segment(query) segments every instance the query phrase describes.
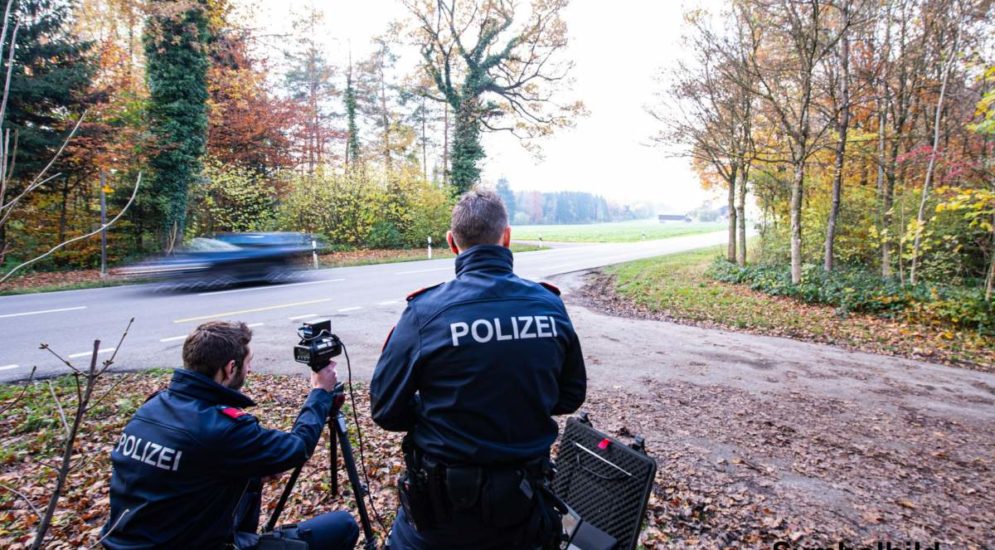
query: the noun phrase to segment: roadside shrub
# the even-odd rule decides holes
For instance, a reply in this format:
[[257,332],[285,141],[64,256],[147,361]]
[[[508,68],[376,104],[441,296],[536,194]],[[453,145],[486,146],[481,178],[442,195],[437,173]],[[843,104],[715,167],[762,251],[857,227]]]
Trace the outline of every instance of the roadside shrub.
[[393,223],[389,221],[378,221],[371,228],[365,243],[371,248],[399,248],[404,245],[401,233]]
[[974,329],[985,335],[995,335],[995,304],[985,301],[982,289],[923,283],[913,286],[891,279],[883,279],[877,275],[860,269],[843,268],[827,274],[819,265],[804,265],[801,283],[796,285],[791,282],[789,267],[785,265],[762,264],[740,267],[723,259],[717,259],[709,269],[708,276],[723,282],[748,285],[751,289],[771,295],[791,297],[805,302],[836,306],[840,316],[854,311],[892,318],[899,317],[928,324]]
[[431,236],[434,242],[443,242],[449,219],[452,202],[446,191],[405,172],[387,175],[358,170],[339,174],[320,173],[310,176],[294,175],[288,183],[289,192],[280,207],[276,222],[281,229],[322,234],[330,244],[374,248],[396,248],[404,246],[424,246],[426,237]]
[[272,183],[246,168],[226,166],[214,159],[209,159],[205,162],[201,180],[191,186],[188,210],[187,237],[191,237],[218,232],[237,231],[258,231],[274,229],[276,193]]

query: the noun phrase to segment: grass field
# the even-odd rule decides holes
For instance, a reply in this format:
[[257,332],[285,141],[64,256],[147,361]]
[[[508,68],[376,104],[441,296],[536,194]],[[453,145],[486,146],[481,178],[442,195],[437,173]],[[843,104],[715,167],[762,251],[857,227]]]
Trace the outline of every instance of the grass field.
[[723,254],[723,246],[703,249],[611,266],[603,271],[612,278],[607,294],[614,293],[643,310],[662,317],[691,323],[842,345],[871,352],[898,355],[967,366],[989,371],[995,368],[995,340],[971,330],[947,332],[914,323],[854,313],[841,316],[833,306],[808,304],[791,298],[771,296],[741,285],[718,282],[706,273],[713,260]]
[[643,240],[662,239],[672,237],[717,231],[727,227],[725,223],[670,222],[664,225],[654,219],[610,223],[566,225],[536,225],[512,226],[512,238],[516,240],[537,240],[541,237],[545,242],[633,242]]

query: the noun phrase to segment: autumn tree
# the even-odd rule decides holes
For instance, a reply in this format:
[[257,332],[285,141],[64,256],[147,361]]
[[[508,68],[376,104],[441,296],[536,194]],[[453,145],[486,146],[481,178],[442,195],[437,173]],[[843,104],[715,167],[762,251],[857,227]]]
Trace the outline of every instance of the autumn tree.
[[[31,179],[45,168],[63,145],[67,135],[82,114],[97,99],[92,93],[91,83],[94,73],[91,41],[81,39],[71,31],[72,11],[70,5],[52,0],[22,0],[14,3],[8,25],[10,30],[4,38],[2,52],[13,52],[9,59],[3,59],[3,69],[10,60],[10,79],[0,138],[8,140],[8,150],[12,157],[10,173],[3,175],[9,182],[0,197],[2,206],[25,190]],[[56,182],[40,188],[39,193],[49,194],[56,190],[62,197],[63,225],[68,194],[80,183],[80,178],[74,176],[69,156],[58,155],[47,175],[60,174]],[[0,265],[10,247],[5,220],[0,223]],[[89,125],[76,133],[92,135]],[[6,218],[14,213],[8,210]]]
[[485,156],[480,134],[484,131],[507,131],[529,144],[532,139],[551,134],[556,129],[572,125],[574,118],[584,110],[581,102],[563,103],[557,100],[558,94],[569,86],[572,63],[561,58],[567,44],[566,25],[561,17],[568,0],[548,0],[533,2],[528,13],[516,12],[516,4],[511,0],[405,0],[405,4],[416,20],[415,38],[422,46],[422,68],[434,86],[429,98],[449,105],[455,116],[451,161],[452,183],[456,192],[463,192],[480,179],[480,162]]
[[246,168],[264,176],[291,165],[289,131],[293,116],[291,103],[268,92],[267,81],[267,62],[251,55],[250,46],[253,37],[248,29],[231,21],[230,16],[212,17],[210,51],[210,65],[207,76],[209,98],[207,152],[211,157],[225,164]]
[[149,112],[152,132],[158,141],[158,148],[150,160],[153,176],[151,188],[151,202],[158,219],[166,250],[171,250],[182,239],[186,218],[188,188],[201,171],[201,159],[205,151],[208,124],[207,109],[208,92],[207,85],[209,38],[206,4],[205,0],[156,0],[150,3],[144,38],[147,63],[146,68],[150,97]]
[[749,77],[739,84],[761,98],[768,116],[776,123],[784,137],[788,161],[792,168],[790,211],[790,231],[791,279],[794,284],[800,283],[802,272],[802,209],[807,165],[830,125],[829,119],[815,117],[817,68],[832,54],[846,26],[830,24],[837,11],[831,2],[820,0],[780,0],[770,3],[739,2],[737,8],[741,13],[740,20],[747,25],[748,33],[759,38],[759,47],[752,50],[745,60],[749,68]]
[[[755,54],[756,38],[745,33],[746,27],[737,22],[738,13],[732,13],[729,28],[712,29],[707,12],[692,12],[686,19],[692,30],[687,39],[692,45],[692,58],[680,61],[670,75],[670,87],[664,95],[661,104],[647,111],[665,127],[654,139],[659,145],[678,145],[677,153],[691,157],[697,168],[714,172],[728,189],[728,228],[727,259],[731,262],[745,263],[745,195],[755,151],[753,140],[753,123],[755,116],[755,96],[743,83],[748,79],[746,59]],[[737,231],[742,234],[737,245]]]
[[310,174],[326,160],[330,140],[341,135],[331,128],[332,113],[331,102],[336,93],[333,79],[335,69],[326,58],[318,34],[323,15],[316,7],[312,6],[296,19],[294,26],[298,33],[293,44],[285,53],[289,68],[284,77],[285,88],[296,105],[297,115],[291,134],[296,150],[297,164]]

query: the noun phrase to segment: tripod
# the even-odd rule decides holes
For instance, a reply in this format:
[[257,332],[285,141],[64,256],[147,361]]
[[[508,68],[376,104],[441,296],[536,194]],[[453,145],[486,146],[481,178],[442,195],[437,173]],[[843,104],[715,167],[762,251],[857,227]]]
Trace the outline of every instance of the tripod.
[[[353,488],[361,525],[365,539],[365,550],[377,550],[376,541],[364,499],[369,490],[360,480],[347,431],[345,415],[340,410],[345,401],[344,384],[340,381],[333,391],[333,405],[328,417],[331,485],[333,495],[338,496],[337,463],[337,441],[341,449],[350,484]],[[294,470],[278,501],[277,505],[265,527],[264,532],[273,531],[303,468],[303,463]]]

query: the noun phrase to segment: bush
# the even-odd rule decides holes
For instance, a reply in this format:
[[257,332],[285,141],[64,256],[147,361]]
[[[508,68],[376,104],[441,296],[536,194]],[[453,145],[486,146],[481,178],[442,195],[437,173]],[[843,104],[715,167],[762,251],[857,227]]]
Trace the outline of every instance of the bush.
[[804,265],[801,283],[796,285],[791,283],[790,270],[786,265],[764,264],[740,267],[723,259],[717,259],[709,269],[708,275],[717,280],[735,284],[746,284],[752,289],[772,295],[792,297],[806,302],[837,306],[839,314],[845,315],[849,312],[868,313],[891,318],[899,317],[923,323],[973,329],[985,335],[995,335],[995,304],[985,301],[982,289],[931,284],[905,285],[896,280],[887,280],[863,270],[843,268],[828,274],[817,265]]
[[371,248],[399,248],[403,246],[403,239],[400,231],[396,228],[395,224],[389,221],[379,221],[373,225],[366,239],[366,245]]
[[443,242],[452,204],[451,199],[446,191],[405,172],[387,175],[377,174],[371,171],[354,171],[341,174],[316,174],[312,176],[294,176],[289,183],[290,191],[281,205],[277,222],[281,229],[322,234],[330,244],[345,245],[356,247],[393,248],[405,246],[423,246],[430,235],[435,243]]
[[202,178],[191,186],[188,208],[187,238],[216,232],[241,231],[258,231],[274,229],[276,194],[273,184],[246,168],[226,166],[214,159],[209,159],[205,162]]

